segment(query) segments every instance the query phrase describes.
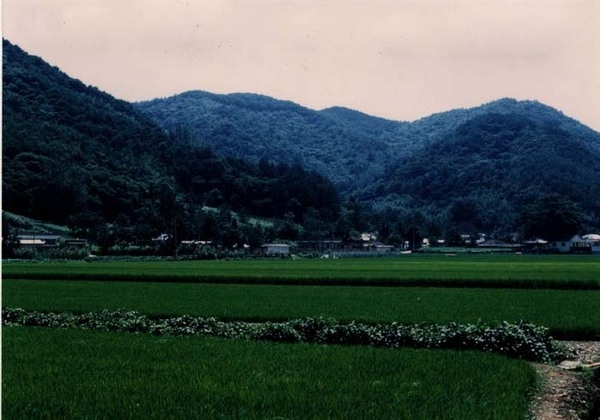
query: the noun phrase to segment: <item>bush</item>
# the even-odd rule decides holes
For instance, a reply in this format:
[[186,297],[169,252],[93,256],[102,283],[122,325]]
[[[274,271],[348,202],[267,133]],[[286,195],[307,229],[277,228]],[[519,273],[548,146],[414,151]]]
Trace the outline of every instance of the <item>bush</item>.
[[526,321],[514,323],[503,322],[499,325],[491,326],[482,323],[461,325],[456,323],[425,325],[382,324],[372,325],[357,323],[341,324],[332,319],[314,318],[297,319],[278,323],[252,323],[239,321],[222,322],[215,319],[187,316],[153,319],[134,311],[119,310],[115,311],[104,310],[96,313],[73,314],[69,313],[49,313],[13,308],[3,308],[2,313],[3,325],[60,328],[72,328],[111,331],[146,333],[157,335],[206,335],[232,339],[248,339],[289,343],[304,342],[308,343],[354,345],[368,345],[390,348],[406,347],[439,349],[478,350],[497,353],[530,361],[547,362],[564,357],[564,348],[555,343],[545,327],[536,326]]
[[160,319],[150,325],[149,332],[156,335],[194,335],[198,334],[203,335],[213,335],[218,327],[217,321],[213,318],[200,318],[184,315],[184,316],[172,318]]
[[352,322],[348,324],[328,325],[321,329],[317,335],[316,340],[317,343],[330,344],[358,345],[369,345],[374,343],[372,339],[375,334],[375,328],[362,324],[357,324]]
[[325,327],[337,324],[335,320],[322,318],[310,318],[296,319],[287,322],[300,336],[303,342],[312,343],[317,342],[320,333]]
[[553,349],[552,341],[547,328],[536,326],[525,321],[520,321],[515,324],[503,322],[499,325],[492,328],[488,327],[484,329],[477,335],[473,347],[481,350],[499,353],[532,361],[551,361]]
[[303,341],[301,336],[292,326],[287,323],[274,323],[268,322],[263,324],[253,333],[252,338],[256,340],[277,342],[294,343]]

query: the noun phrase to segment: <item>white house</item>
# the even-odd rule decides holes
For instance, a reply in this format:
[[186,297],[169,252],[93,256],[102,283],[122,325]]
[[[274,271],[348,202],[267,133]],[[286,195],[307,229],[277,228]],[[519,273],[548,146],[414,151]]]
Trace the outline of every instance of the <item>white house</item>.
[[573,246],[578,243],[582,241],[581,237],[577,235],[573,236],[573,237],[559,241],[554,241],[550,243],[550,248],[560,253],[567,253],[571,252]]
[[392,252],[394,248],[395,247],[391,245],[379,244],[375,244],[374,247],[375,251],[381,253]]
[[270,244],[266,244],[262,245],[262,247],[264,251],[267,255],[288,255],[289,253],[289,245],[287,244],[272,243]]
[[592,253],[596,254],[600,254],[600,234],[587,234],[582,236],[582,239],[590,244],[591,250]]
[[589,234],[581,236],[576,235],[569,239],[566,239],[562,241],[556,241],[551,243],[551,249],[555,250],[561,253],[577,252],[582,253],[600,253],[600,235],[594,234]]
[[58,247],[59,243],[60,235],[44,234],[21,234],[17,236],[19,244],[24,246],[47,247]]

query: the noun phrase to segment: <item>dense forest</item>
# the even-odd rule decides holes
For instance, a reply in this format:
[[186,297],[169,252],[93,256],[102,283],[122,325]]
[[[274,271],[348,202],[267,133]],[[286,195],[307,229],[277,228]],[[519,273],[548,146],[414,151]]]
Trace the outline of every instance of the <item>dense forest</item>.
[[342,194],[349,194],[359,186],[370,182],[382,174],[386,165],[393,162],[395,132],[404,124],[373,117],[343,108],[332,108],[322,112],[317,112],[287,101],[282,101],[256,94],[242,94],[218,95],[206,92],[194,91],[168,98],[134,104],[137,110],[149,116],[166,130],[171,131],[183,126],[222,156],[241,156],[254,161],[267,157],[279,162],[296,163],[308,169],[317,171],[333,181]]
[[370,228],[411,238],[414,234],[441,237],[449,234],[482,232],[507,239],[523,233],[522,214],[527,206],[552,194],[561,194],[581,211],[581,230],[600,230],[600,134],[552,108],[535,101],[498,100],[473,109],[459,109],[433,115],[414,122],[393,122],[339,107],[316,111],[291,103],[251,94],[219,95],[196,91],[134,105],[167,130],[184,126],[211,145],[216,153],[224,155],[243,155],[257,160],[266,153],[283,162],[295,161],[324,174],[332,180],[344,198],[352,197],[367,211]]
[[[323,176],[298,165],[271,161],[266,157],[256,163],[233,157],[216,156],[203,142],[198,141],[184,128],[167,133],[127,103],[83,84],[5,40],[3,46],[3,210],[40,220],[70,226],[74,233],[105,244],[120,242],[143,242],[166,232],[181,239],[214,239],[233,223],[232,214],[283,220],[282,231],[298,224],[331,226],[337,221],[340,210],[340,200],[334,185]],[[263,236],[275,236],[277,229],[271,232],[257,232]],[[206,207],[224,210],[216,213],[203,211]],[[250,242],[256,243],[269,238],[259,237]],[[232,242],[245,238],[228,238]]]
[[[420,242],[422,237],[447,238],[446,244],[460,244],[462,234],[486,233],[492,237],[513,240],[518,237],[564,235],[577,232],[600,230],[600,134],[538,102],[503,99],[475,108],[449,111],[411,122],[389,121],[337,106],[317,112],[290,102],[252,94],[219,95],[198,91],[131,105],[84,84],[5,40],[3,44],[3,209],[8,212],[70,227],[73,235],[85,237],[105,248],[118,244],[147,243],[162,234],[174,241],[187,239],[215,241],[233,247],[248,243],[253,247],[270,240],[331,239],[351,240],[361,232],[377,232],[379,240],[389,243]],[[550,226],[565,226],[551,234]]]
[[[519,232],[522,209],[541,198],[553,194],[559,194],[584,210],[581,227],[585,229],[597,229],[600,223],[600,136],[596,135],[597,141],[588,144],[576,133],[567,130],[556,120],[545,121],[532,117],[532,113],[507,112],[502,113],[489,111],[459,125],[451,136],[442,141],[437,141],[388,168],[383,181],[364,188],[359,195],[363,200],[376,200],[381,208],[431,209],[446,226],[452,226],[462,231],[476,230],[506,237],[512,232]],[[539,104],[532,104],[532,112],[537,108],[542,112],[547,108]]]

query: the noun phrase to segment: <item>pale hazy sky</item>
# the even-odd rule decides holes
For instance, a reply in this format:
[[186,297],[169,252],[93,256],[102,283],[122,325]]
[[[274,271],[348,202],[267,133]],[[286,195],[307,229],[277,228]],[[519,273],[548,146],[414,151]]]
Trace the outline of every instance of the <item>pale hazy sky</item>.
[[289,100],[314,109],[338,105],[397,120],[411,120],[449,109],[475,106],[503,97],[539,100],[600,131],[600,0],[3,0],[3,36],[29,53],[40,57],[69,74],[118,98],[133,101],[162,97],[197,89],[219,93],[252,92]]

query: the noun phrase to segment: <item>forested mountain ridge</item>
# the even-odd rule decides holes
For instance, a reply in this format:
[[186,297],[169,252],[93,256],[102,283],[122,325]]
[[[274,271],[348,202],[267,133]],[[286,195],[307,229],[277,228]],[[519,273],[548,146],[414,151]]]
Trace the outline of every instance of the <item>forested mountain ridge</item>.
[[128,196],[129,205],[134,207],[142,201],[152,180],[165,175],[160,156],[154,153],[150,145],[158,146],[167,141],[166,136],[152,121],[136,112],[129,103],[114,99],[109,95],[69,77],[37,57],[30,56],[5,40],[3,46],[3,190],[4,206],[13,212],[63,224],[69,216],[81,210],[110,218],[118,217],[122,206],[111,206],[114,200]]
[[[88,86],[4,40],[3,45],[3,175],[2,180],[3,210],[43,221],[69,225],[76,233],[104,243],[146,240],[165,232],[183,239],[214,239],[231,225],[230,210],[246,215],[285,219],[292,223],[304,222],[308,217],[312,222],[333,223],[338,216],[340,203],[334,186],[323,176],[300,167],[271,161],[249,162],[239,158],[216,156],[207,146],[198,144],[184,129],[167,133],[128,103]],[[202,212],[203,206],[225,209],[219,221]],[[255,237],[254,244],[262,239]]]
[[591,229],[600,227],[600,135],[578,123],[539,103],[502,100],[484,107],[486,111],[464,120],[449,133],[448,137],[434,141],[419,151],[389,167],[383,180],[367,187],[357,194],[363,201],[376,200],[379,206],[394,210],[415,208],[435,212],[443,223],[454,226],[463,231],[501,232],[505,233],[519,231],[519,212],[526,206],[544,196],[558,194],[577,204],[583,213],[584,225]]
[[396,225],[402,220],[424,219],[428,225],[452,226],[463,230],[497,232],[519,231],[519,212],[527,204],[549,194],[561,194],[580,206],[589,227],[600,227],[600,134],[554,109],[536,101],[519,101],[509,98],[497,100],[472,109],[458,109],[440,113],[412,122],[399,122],[382,119],[337,106],[317,112],[292,103],[261,96],[244,94],[218,95],[196,91],[136,104],[136,108],[144,112],[168,131],[176,127],[186,127],[222,155],[239,154],[255,160],[266,154],[282,161],[296,161],[329,177],[346,197],[353,196]]
[[541,127],[554,127],[570,134],[593,149],[600,149],[597,133],[554,109],[535,101],[517,101],[513,99],[501,99],[472,109],[460,109],[439,113],[410,123],[387,120],[341,107],[336,107],[315,111],[290,102],[252,94],[234,94],[222,95],[199,91],[190,91],[171,97],[136,103],[136,107],[168,131],[185,126],[198,139],[213,147],[216,153],[226,156],[244,156],[251,160],[258,160],[265,156],[284,162],[295,162],[324,174],[335,183],[343,194],[351,195],[357,190],[378,181],[388,168],[439,142],[443,143],[461,135],[459,127],[478,117],[489,114],[516,114],[535,121]]
[[[578,208],[584,230],[600,230],[600,134],[555,110],[538,102],[501,99],[476,108],[447,111],[412,122],[389,121],[337,106],[317,112],[290,102],[252,94],[219,95],[203,92],[187,92],[170,98],[130,104],[87,86],[5,41],[3,51],[3,205],[6,210],[47,222],[66,223],[77,232],[104,243],[147,239],[161,232],[173,232],[177,238],[217,238],[229,244],[273,239],[326,238],[347,238],[361,231],[379,231],[379,239],[396,244],[423,236],[448,237],[450,233],[484,232],[504,237],[522,230],[523,216],[531,203],[556,193]],[[271,232],[245,232],[229,216],[229,209],[241,214],[279,219],[281,224]],[[219,220],[201,211],[203,206],[224,209]]]
[[314,111],[291,102],[253,94],[239,94],[219,95],[201,91],[190,91],[168,98],[136,103],[136,108],[150,117],[165,129],[171,131],[179,127],[185,127],[197,138],[214,148],[215,152],[224,156],[240,156],[256,161],[266,157],[286,163],[297,163],[308,169],[315,170],[332,180],[342,192],[349,193],[357,187],[368,183],[382,174],[385,166],[392,158],[390,147],[398,137],[394,133],[404,124],[365,115],[358,112],[342,108],[333,108],[320,112]]

